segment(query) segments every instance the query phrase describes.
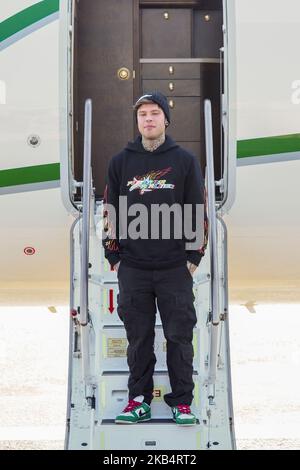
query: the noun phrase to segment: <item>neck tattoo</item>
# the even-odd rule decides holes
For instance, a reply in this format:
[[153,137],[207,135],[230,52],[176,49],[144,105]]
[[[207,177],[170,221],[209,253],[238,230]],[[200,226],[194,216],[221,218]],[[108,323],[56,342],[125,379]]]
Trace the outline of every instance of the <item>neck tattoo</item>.
[[165,135],[164,133],[156,139],[153,140],[147,139],[143,136],[142,137],[142,144],[145,150],[152,152],[156,150],[159,146],[163,144],[165,140]]

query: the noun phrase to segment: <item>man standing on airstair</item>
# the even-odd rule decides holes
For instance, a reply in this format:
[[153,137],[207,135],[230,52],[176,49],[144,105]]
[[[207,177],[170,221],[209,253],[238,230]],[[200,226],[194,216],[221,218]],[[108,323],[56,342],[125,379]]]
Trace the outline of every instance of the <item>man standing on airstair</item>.
[[[104,197],[104,224],[103,243],[105,255],[113,269],[117,271],[119,285],[118,314],[124,324],[128,340],[127,359],[130,374],[128,382],[129,403],[114,421],[119,424],[131,424],[151,420],[151,402],[153,398],[153,374],[156,361],[154,349],[156,302],[160,313],[164,333],[167,343],[167,367],[172,391],[164,396],[165,402],[171,407],[174,421],[179,425],[196,425],[196,418],[190,409],[193,398],[193,329],[197,321],[194,305],[193,284],[193,274],[204,254],[207,244],[208,227],[205,206],[205,187],[199,163],[196,157],[176,144],[172,138],[164,133],[170,122],[170,112],[167,99],[161,92],[154,91],[140,97],[133,107],[140,135],[134,142],[129,142],[127,146],[110,160]],[[186,223],[184,208],[190,206],[190,219],[193,238],[181,234]],[[162,212],[162,229],[154,220],[154,207],[169,208],[168,217]],[[175,229],[171,228],[170,206],[178,209],[173,212]],[[137,207],[141,214],[137,221],[133,214]],[[179,239],[175,232],[179,227],[182,231]],[[168,236],[163,233],[166,223]],[[136,236],[138,226],[140,237]]]

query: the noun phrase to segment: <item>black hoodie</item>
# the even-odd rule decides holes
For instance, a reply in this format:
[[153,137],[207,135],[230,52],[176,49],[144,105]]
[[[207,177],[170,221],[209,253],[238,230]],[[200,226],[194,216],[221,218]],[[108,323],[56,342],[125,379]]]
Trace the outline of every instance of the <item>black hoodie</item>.
[[[103,246],[105,250],[105,255],[112,267],[121,260],[125,264],[129,266],[144,269],[158,269],[178,267],[186,264],[187,260],[198,266],[206,248],[208,235],[208,222],[206,213],[205,190],[204,182],[199,163],[195,156],[176,144],[170,136],[166,136],[165,142],[152,152],[145,150],[142,144],[142,139],[140,135],[134,142],[129,142],[125,149],[110,160],[106,180],[106,186],[104,194],[104,219]],[[151,223],[150,211],[152,205],[165,204],[171,206],[175,203],[179,204],[182,208],[183,215],[183,204],[192,204],[192,226],[195,231],[195,204],[204,204],[204,218],[201,222],[203,230],[203,243],[197,250],[186,250],[185,242],[190,240],[185,239],[184,230],[181,239],[174,239],[174,224],[170,223],[170,239],[161,239],[161,229],[157,239],[151,238],[150,221]],[[128,215],[130,207],[138,203],[142,204],[148,208],[148,230],[146,229],[149,239],[138,238],[134,240],[130,238],[127,230],[131,222],[138,217],[139,212],[133,216]],[[124,211],[119,212],[119,196],[127,196],[127,213],[123,223]],[[115,208],[116,214],[115,224],[110,214],[108,203]],[[142,232],[145,227],[138,227],[138,231]],[[123,236],[127,232],[127,238]]]

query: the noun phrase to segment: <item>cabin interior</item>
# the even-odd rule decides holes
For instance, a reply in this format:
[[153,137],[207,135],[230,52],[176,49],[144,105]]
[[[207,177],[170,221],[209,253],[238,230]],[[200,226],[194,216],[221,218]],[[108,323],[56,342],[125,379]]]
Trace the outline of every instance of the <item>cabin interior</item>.
[[[223,30],[223,11],[222,0],[189,0],[185,1],[139,0],[74,0],[74,36],[72,82],[73,116],[73,175],[76,181],[83,181],[84,102],[88,98],[92,98],[92,159],[93,185],[96,189],[96,200],[102,200],[104,191],[106,171],[110,158],[124,148],[128,141],[133,140],[139,135],[133,112],[133,104],[140,95],[153,90],[159,90],[167,96],[171,114],[171,123],[166,131],[176,142],[196,155],[205,174],[204,101],[207,97],[212,101],[215,171],[215,179],[219,180],[223,174],[223,132],[221,126],[221,96],[223,92]],[[79,200],[79,192],[74,195],[74,201]],[[216,198],[221,198],[216,187]]]

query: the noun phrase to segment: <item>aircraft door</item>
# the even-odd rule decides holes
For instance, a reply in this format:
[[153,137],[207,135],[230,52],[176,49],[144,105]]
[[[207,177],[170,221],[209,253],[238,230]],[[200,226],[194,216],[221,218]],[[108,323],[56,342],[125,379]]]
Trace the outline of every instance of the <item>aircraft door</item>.
[[76,164],[75,171],[75,179],[82,182],[84,125],[84,103],[87,98],[92,98],[92,162],[94,183],[97,198],[102,198],[105,186],[105,178],[108,162],[112,156],[120,151],[128,141],[133,139],[133,118],[132,113],[133,91],[133,1],[124,0],[92,0],[88,1],[79,1],[77,11],[77,19],[78,23],[76,40],[77,46],[77,84],[75,92],[76,108],[77,112],[73,131],[78,144],[75,148],[77,153],[75,157]]

